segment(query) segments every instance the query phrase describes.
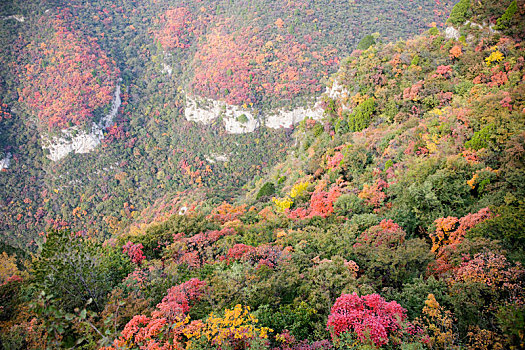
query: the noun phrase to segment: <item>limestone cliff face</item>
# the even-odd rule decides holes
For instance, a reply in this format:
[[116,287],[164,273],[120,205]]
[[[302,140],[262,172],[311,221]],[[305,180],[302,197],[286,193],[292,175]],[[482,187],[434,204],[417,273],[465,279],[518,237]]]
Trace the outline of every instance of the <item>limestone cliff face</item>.
[[9,168],[12,156],[12,155],[9,151],[5,156],[4,158],[0,159],[0,171],[4,170]]
[[121,104],[120,90],[120,86],[117,84],[115,95],[110,113],[103,117],[99,123],[94,123],[90,132],[89,133],[76,127],[65,129],[61,131],[63,135],[59,137],[55,136],[51,137],[47,136],[42,136],[42,147],[50,152],[47,157],[53,161],[57,161],[63,158],[72,152],[81,154],[84,153],[88,153],[97,147],[101,142],[104,137],[103,130],[108,127],[111,126]]
[[225,128],[228,133],[236,134],[253,132],[259,125],[259,121],[254,115],[250,109],[245,109],[241,107],[233,105],[230,105],[224,102],[195,96],[187,96],[185,110],[184,114],[186,119],[190,121],[200,122],[206,125],[210,124],[217,118],[222,117]]
[[[272,129],[289,128],[307,118],[319,120],[324,115],[318,101],[313,108],[299,107],[292,110],[278,110],[269,112],[265,115],[259,115],[252,109],[228,104],[224,102],[201,97],[187,95],[184,115],[187,120],[208,125],[220,118],[227,132],[233,134],[251,133],[263,125]],[[58,161],[73,152],[81,154],[90,152],[96,148],[104,137],[103,131],[112,124],[121,104],[120,87],[117,85],[111,111],[98,123],[94,123],[90,132],[74,127],[62,130],[62,136],[42,136],[42,147],[50,152],[47,157],[53,161]],[[345,93],[337,82],[334,82],[331,88],[327,88],[325,94],[332,98]],[[7,160],[3,164],[9,164]]]
[[273,129],[288,128],[298,123],[306,118],[321,119],[323,112],[317,103],[313,108],[300,107],[292,110],[278,110],[269,112],[264,115],[257,115],[253,109],[244,108],[237,106],[228,104],[224,102],[195,96],[187,96],[184,115],[187,120],[209,125],[220,117],[227,132],[233,134],[248,133],[252,132],[258,127],[262,125]]
[[349,91],[336,79],[332,81],[332,85],[326,88],[324,95],[325,95],[331,99],[341,101],[343,110],[349,110],[350,108],[347,104],[349,96],[351,95]]
[[323,113],[321,109],[317,106],[311,109],[307,108],[301,107],[288,111],[284,110],[280,110],[273,114],[267,115],[265,119],[265,125],[270,128],[276,129],[283,128],[288,128],[299,123],[301,121],[307,118],[317,119],[321,118]]
[[[494,33],[498,32],[494,29],[494,23],[486,23],[486,22],[481,24],[477,23],[468,20],[461,26],[468,26],[480,29],[490,33]],[[461,35],[459,29],[452,26],[449,26],[445,29],[444,34],[446,39],[450,39],[459,40]],[[470,33],[467,37],[467,41],[471,42],[470,41],[474,39]]]
[[25,22],[25,17],[21,15],[10,15],[12,16],[8,16],[3,18],[4,20],[8,20],[13,19],[21,23]]

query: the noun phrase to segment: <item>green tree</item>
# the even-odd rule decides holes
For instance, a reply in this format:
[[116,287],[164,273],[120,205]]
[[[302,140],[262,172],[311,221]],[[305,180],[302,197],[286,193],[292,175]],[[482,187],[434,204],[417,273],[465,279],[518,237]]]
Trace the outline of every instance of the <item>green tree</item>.
[[454,25],[459,25],[464,23],[468,18],[468,14],[470,7],[470,0],[461,0],[454,6],[452,10],[449,19],[446,21]]
[[97,311],[103,310],[105,298],[115,285],[121,281],[131,270],[131,265],[128,258],[119,251],[112,248],[105,248],[96,243],[74,235],[68,230],[49,231],[40,255],[35,262],[35,282],[37,287],[49,295],[53,295],[60,307],[67,311],[71,311],[75,309],[84,307],[91,298],[92,302],[91,308]]
[[505,12],[501,17],[497,19],[497,24],[494,28],[498,30],[503,30],[507,29],[511,22],[512,18],[515,14],[517,11],[517,2],[518,1],[514,0],[508,7]]
[[256,199],[259,199],[266,196],[270,196],[274,194],[275,192],[275,187],[273,183],[267,182],[260,188],[256,196]]
[[348,119],[348,125],[352,131],[361,131],[368,127],[371,121],[371,117],[375,110],[375,102],[374,98],[369,98],[358,105]]
[[476,150],[482,149],[487,147],[493,134],[495,133],[495,127],[493,123],[485,125],[481,130],[474,133],[473,137],[468,141],[465,142],[465,147]]
[[367,35],[361,39],[356,48],[356,49],[361,50],[365,50],[369,48],[371,46],[375,44],[375,41],[373,36],[369,34],[370,35]]

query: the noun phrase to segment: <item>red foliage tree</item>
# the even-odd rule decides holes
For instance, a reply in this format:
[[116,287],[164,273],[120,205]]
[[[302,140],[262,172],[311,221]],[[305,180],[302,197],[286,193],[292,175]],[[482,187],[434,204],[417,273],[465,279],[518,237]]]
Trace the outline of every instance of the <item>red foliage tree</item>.
[[419,98],[418,94],[422,88],[423,86],[423,81],[419,81],[411,86],[412,87],[407,87],[403,92],[403,99],[407,100],[411,100],[415,101],[419,100]]
[[231,228],[222,228],[224,229],[204,232],[199,233],[190,237],[184,237],[184,235],[178,234],[174,235],[174,240],[178,249],[173,252],[172,259],[179,264],[185,264],[192,268],[197,268],[207,263],[212,263],[218,259],[219,254],[213,243],[217,242],[222,237],[236,234],[235,230]]
[[243,244],[237,244],[228,250],[227,257],[229,261],[236,260],[241,260],[255,264],[259,267],[263,265],[273,268],[281,261],[290,257],[288,250],[267,244],[255,247]]
[[140,243],[136,244],[133,244],[133,242],[129,241],[123,246],[123,252],[128,254],[128,255],[132,261],[133,262],[140,266],[145,257],[142,250],[144,246]]
[[204,289],[207,283],[196,278],[193,278],[181,284],[168,289],[167,294],[157,306],[158,311],[154,312],[153,315],[157,317],[163,317],[172,320],[186,313],[190,310],[190,303],[199,299],[204,293]]
[[229,221],[235,220],[246,212],[246,205],[234,206],[228,203],[224,202],[213,210],[209,217],[223,224]]
[[383,245],[391,247],[397,246],[405,241],[406,233],[400,226],[389,219],[389,220],[383,219],[379,225],[373,226],[368,229],[359,236],[354,246],[359,246],[363,245],[371,247],[377,247]]
[[436,227],[436,231],[429,234],[433,244],[432,250],[436,255],[436,262],[429,266],[433,273],[440,275],[455,269],[458,267],[451,263],[451,257],[454,253],[458,244],[462,242],[466,233],[472,228],[478,224],[492,217],[492,213],[488,207],[480,209],[477,213],[468,214],[464,217],[459,219],[455,217],[440,218],[435,220]]
[[456,244],[462,241],[467,231],[476,225],[488,219],[493,215],[488,207],[481,209],[476,213],[471,213],[460,219],[453,217],[435,219],[436,231],[430,234],[430,237],[433,243],[432,250],[434,252],[444,245]]
[[344,157],[342,153],[338,151],[332,156],[327,158],[327,167],[328,169],[332,169],[340,166],[340,164]]
[[234,260],[238,260],[245,256],[247,254],[254,250],[255,248],[251,246],[243,244],[236,244],[231,248],[230,248],[227,254],[227,258],[230,259]]
[[231,104],[243,104],[258,103],[260,98],[290,98],[303,94],[311,94],[321,90],[320,77],[319,71],[323,70],[325,66],[334,67],[338,62],[335,48],[328,46],[323,47],[321,52],[316,52],[311,38],[297,41],[291,36],[284,37],[277,33],[272,33],[269,37],[258,28],[254,27],[246,27],[238,31],[234,30],[235,24],[228,20],[224,20],[206,35],[206,39],[199,46],[194,58],[195,73],[192,84],[194,92],[203,96],[222,99]]
[[451,77],[452,75],[452,68],[451,66],[439,65],[436,70],[436,74],[433,75],[432,78],[444,78],[446,79]]
[[298,208],[292,211],[287,214],[289,218],[299,219],[303,219],[312,218],[316,216],[327,217],[331,215],[334,211],[333,203],[338,199],[341,194],[341,189],[339,184],[334,184],[328,191],[324,191],[320,190],[313,193],[310,200],[309,206],[306,208]]
[[11,117],[11,115],[7,104],[3,103],[0,99],[0,121],[2,121],[4,119],[10,119]]
[[169,289],[167,294],[157,306],[157,310],[153,311],[150,317],[143,315],[136,315],[128,322],[121,333],[120,337],[114,341],[113,346],[101,348],[100,350],[114,350],[118,349],[139,347],[142,349],[169,349],[182,348],[180,342],[184,332],[198,325],[199,321],[195,321],[189,324],[186,315],[190,309],[191,303],[200,299],[204,295],[205,282],[195,278]]
[[355,293],[351,294],[342,294],[336,301],[331,310],[331,313],[328,318],[327,327],[330,332],[333,340],[337,341],[339,335],[349,331],[355,333],[359,342],[364,343],[370,341],[376,346],[382,346],[388,344],[390,336],[400,332],[402,327],[402,323],[406,318],[406,310],[395,301],[387,302],[379,294],[371,294],[360,297]]
[[359,193],[358,197],[365,200],[366,205],[374,206],[375,208],[379,208],[387,197],[384,191],[388,187],[388,183],[382,179],[378,178],[373,185],[363,184],[363,190]]
[[19,62],[26,82],[19,97],[37,116],[42,125],[51,130],[75,125],[84,127],[93,120],[93,111],[98,108],[106,106],[112,99],[116,81],[119,73],[114,61],[110,60],[94,39],[77,30],[71,29],[69,24],[70,16],[65,9],[59,16],[52,21],[52,35],[50,39],[41,43],[33,42],[27,46],[26,55],[26,62]]
[[511,295],[518,300],[524,297],[525,289],[525,283],[522,281],[525,276],[525,270],[518,261],[514,266],[502,255],[489,252],[477,254],[471,259],[461,264],[454,275],[451,283],[464,282],[476,282],[485,284],[494,289],[506,289],[511,292]]

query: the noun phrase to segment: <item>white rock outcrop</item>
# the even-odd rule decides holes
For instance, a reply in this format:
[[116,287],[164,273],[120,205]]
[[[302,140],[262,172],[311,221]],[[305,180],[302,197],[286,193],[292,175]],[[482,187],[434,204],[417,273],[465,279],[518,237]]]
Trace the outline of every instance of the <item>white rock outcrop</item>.
[[227,132],[232,134],[251,133],[259,126],[259,122],[252,113],[251,114],[248,110],[244,110],[236,106],[228,105],[226,111],[223,116],[224,125]]
[[200,97],[191,96],[187,96],[184,114],[186,120],[198,122],[208,125],[212,123],[216,118],[222,117],[225,128],[228,133],[236,134],[253,132],[259,125],[259,121],[250,110],[237,106],[228,104],[224,102]]
[[267,127],[275,129],[284,128],[288,128],[307,118],[319,120],[323,117],[323,111],[317,103],[313,108],[300,107],[293,110],[281,110],[271,111],[266,115],[255,117],[253,110],[247,109],[220,101],[194,96],[187,96],[184,115],[187,120],[202,123],[206,125],[210,124],[221,116],[225,128],[227,132],[233,134],[248,133],[253,132],[256,128],[260,126],[260,120]]
[[276,113],[265,116],[265,125],[270,128],[276,129],[283,128],[288,128],[292,126],[297,124],[306,118],[310,118],[318,120],[322,118],[323,114],[322,110],[318,105],[313,108],[307,109],[308,108],[300,107],[290,111],[280,110]]
[[120,90],[120,86],[117,85],[111,111],[101,119],[99,123],[94,123],[91,130],[89,133],[76,127],[61,130],[63,136],[57,137],[42,136],[42,147],[50,151],[47,157],[53,161],[57,161],[63,158],[72,152],[79,153],[88,153],[97,147],[104,137],[103,130],[111,125],[115,116],[116,116],[121,103]]
[[9,16],[3,18],[6,20],[13,19],[21,23],[25,22],[25,17],[21,15],[13,15]]
[[169,65],[165,63],[163,63],[163,68],[161,72],[164,73],[168,74],[168,76],[171,76],[173,72],[173,68]]
[[12,156],[12,155],[9,151],[3,159],[0,159],[0,171],[4,170],[9,168]]
[[229,157],[225,154],[219,154],[211,153],[210,155],[205,157],[206,161],[213,164],[213,163],[220,162],[225,162],[229,161]]
[[485,30],[486,28],[489,32],[494,33],[498,32],[494,29],[494,25],[495,24],[491,23],[484,22],[481,24],[475,22],[471,22],[470,20],[467,20],[463,25],[465,26],[470,25],[471,27],[475,27],[479,29]]
[[[259,119],[266,127],[275,129],[284,128],[288,128],[299,123],[303,120],[309,118],[316,120],[321,120],[324,115],[324,111],[321,105],[319,98],[313,107],[299,107],[292,110],[285,110],[281,109],[268,112],[264,115],[259,115],[257,119],[251,110],[228,104],[224,102],[195,96],[187,95],[186,100],[184,115],[187,120],[198,122],[208,125],[221,116],[228,133],[244,133],[253,132],[259,125]],[[347,88],[336,79],[334,79],[331,86],[327,87],[323,95],[333,99],[341,100],[343,110],[350,110],[349,106],[345,104],[350,94]]]
[[444,33],[446,39],[451,39],[458,40],[460,37],[460,31],[455,28],[451,26],[450,26],[446,28]]
[[220,116],[221,112],[221,102],[219,101],[208,99],[186,96],[186,102],[185,106],[184,113],[185,118],[189,121],[193,121],[201,123],[208,125],[214,120]]
[[325,95],[334,100],[339,100],[340,102],[341,100],[343,112],[344,110],[348,110],[351,108],[344,103],[348,98],[350,96],[350,92],[336,79],[333,82],[331,87],[326,87],[326,89],[324,95]]

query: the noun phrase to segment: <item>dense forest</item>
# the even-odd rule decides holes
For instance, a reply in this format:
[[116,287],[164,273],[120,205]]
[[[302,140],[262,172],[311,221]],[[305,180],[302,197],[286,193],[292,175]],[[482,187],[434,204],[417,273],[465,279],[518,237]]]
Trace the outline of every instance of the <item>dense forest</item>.
[[[160,209],[172,206],[189,188],[216,203],[234,198],[248,181],[259,177],[285,155],[293,141],[292,130],[277,130],[261,127],[248,134],[230,134],[218,119],[210,125],[190,122],[183,117],[187,99],[194,95],[216,99],[246,107],[256,116],[274,108],[289,108],[311,104],[322,93],[327,77],[338,69],[338,64],[366,34],[377,33],[384,42],[420,32],[433,23],[442,24],[453,2],[417,1],[417,6],[387,0],[371,4],[343,1],[273,2],[251,1],[50,1],[3,1],[0,11],[2,70],[0,86],[2,109],[0,140],[0,160],[11,166],[0,166],[0,223],[1,241],[9,246],[35,252],[47,228],[68,228],[105,236],[135,221],[140,212],[154,205]],[[97,131],[104,136],[97,147],[53,159],[45,145],[53,137],[86,133],[109,112],[116,85],[121,87],[121,104],[113,122]],[[396,14],[403,22],[391,20]]]
[[[359,1],[104,1],[34,1],[2,5],[0,107],[0,229],[2,233],[0,264],[0,349],[263,349],[288,350],[345,349],[525,349],[525,69],[525,3],[515,1],[380,1],[367,3]],[[261,116],[276,109],[318,104],[323,118],[306,118],[293,127],[274,130],[260,125],[253,133],[233,134],[217,119],[207,126],[184,118],[185,104],[191,95],[221,101]],[[100,144],[88,153],[72,153],[54,162],[42,140],[93,131],[110,112],[116,86],[120,87],[121,104],[111,126],[105,126]]]

